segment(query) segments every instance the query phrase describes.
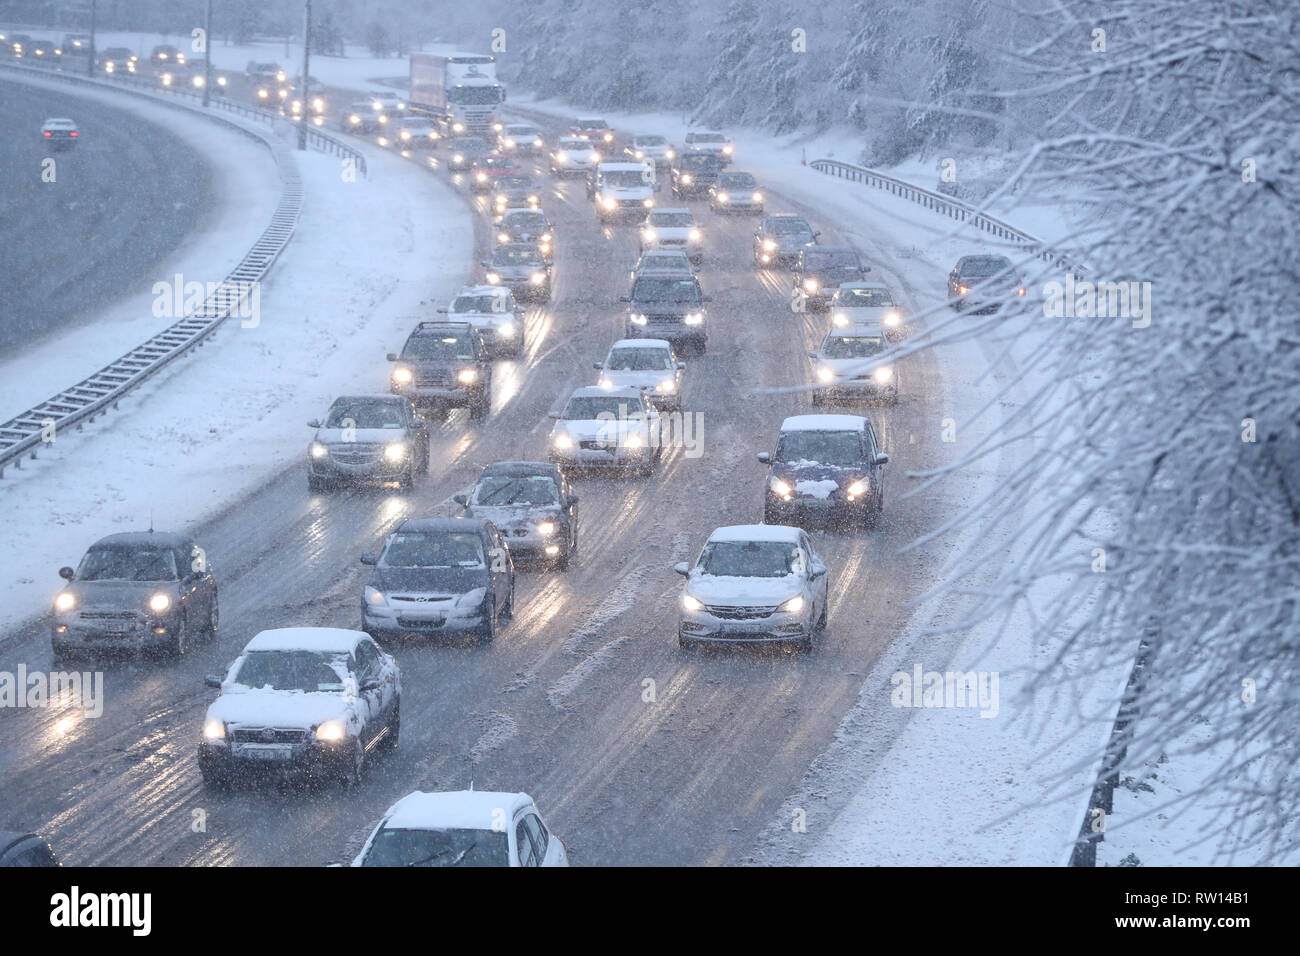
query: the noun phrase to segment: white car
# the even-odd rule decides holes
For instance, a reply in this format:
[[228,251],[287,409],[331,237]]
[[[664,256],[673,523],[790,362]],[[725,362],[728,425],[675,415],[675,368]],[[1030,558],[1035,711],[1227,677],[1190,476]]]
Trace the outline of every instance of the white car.
[[465,286],[448,306],[437,310],[453,322],[467,322],[479,331],[486,345],[495,353],[519,356],[524,347],[524,324],[523,313],[509,288],[491,285]]
[[544,140],[540,129],[532,124],[506,124],[500,134],[499,139],[498,151],[504,153],[513,153],[521,155],[539,154],[545,146]]
[[902,339],[905,331],[902,311],[889,289],[883,282],[850,282],[841,284],[832,297],[830,307],[834,328],[846,328],[852,326],[879,326],[891,340]]
[[440,135],[433,123],[430,119],[420,116],[402,116],[396,123],[395,132],[400,144],[405,147],[430,149],[434,148],[440,139]]
[[380,91],[367,94],[375,110],[392,115],[407,108],[407,104],[398,93],[391,91]]
[[653,164],[642,162],[601,162],[589,177],[587,188],[588,197],[595,203],[597,221],[604,222],[612,218],[629,217],[639,220],[653,207],[656,178]]
[[649,475],[662,453],[660,442],[660,415],[641,389],[627,387],[606,389],[599,386],[577,388],[568,399],[552,430],[550,441],[550,460],[564,469],[598,469],[635,470],[643,476]]
[[550,171],[557,176],[584,175],[596,167],[601,160],[601,154],[589,139],[573,136],[561,137],[550,155]]
[[681,251],[687,254],[692,264],[697,265],[702,264],[704,236],[689,208],[658,208],[648,214],[639,234],[640,251],[661,250]]
[[811,395],[812,405],[821,405],[829,401],[868,401],[880,399],[896,405],[899,399],[899,378],[893,362],[878,364],[875,357],[889,348],[884,330],[878,325],[835,328],[827,333],[819,349],[808,353],[813,365],[813,374],[818,387]]
[[298,776],[342,779],[351,784],[358,783],[373,751],[396,748],[400,729],[400,675],[397,663],[364,632],[327,627],[292,627],[262,631],[249,641],[224,677],[208,676],[204,684],[221,689],[221,695],[207,708],[198,750],[198,762],[205,784],[223,788],[243,775]]
[[632,137],[631,142],[624,148],[624,152],[630,159],[652,161],[658,166],[666,166],[677,154],[675,148],[665,137],[658,135],[640,135]]
[[620,339],[613,344],[605,360],[593,365],[601,374],[597,384],[603,389],[628,388],[644,389],[654,403],[675,411],[680,411],[682,407],[683,372],[687,364],[678,360],[670,342],[662,339],[646,338],[642,339]]
[[702,153],[714,155],[725,165],[731,162],[735,148],[732,143],[723,133],[714,131],[690,132],[685,137],[683,145],[684,152]]
[[795,643],[803,650],[812,650],[815,638],[826,628],[828,609],[828,570],[804,531],[795,527],[767,524],[721,527],[713,532],[693,567],[686,562],[676,563],[674,570],[688,578],[682,596],[678,635],[682,648],[701,643]]
[[562,840],[549,831],[529,794],[481,791],[433,792],[416,791],[399,800],[388,810],[352,863],[353,867],[378,867],[453,866],[496,867],[569,866],[567,852]]

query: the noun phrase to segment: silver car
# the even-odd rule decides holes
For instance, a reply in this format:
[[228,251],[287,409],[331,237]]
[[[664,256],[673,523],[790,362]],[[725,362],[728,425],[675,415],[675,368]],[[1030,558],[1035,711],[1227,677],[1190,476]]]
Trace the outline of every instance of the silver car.
[[603,362],[594,363],[594,367],[601,372],[597,385],[609,389],[628,387],[642,389],[655,404],[668,410],[681,411],[683,374],[687,364],[678,360],[670,342],[662,339],[622,339],[615,342]]

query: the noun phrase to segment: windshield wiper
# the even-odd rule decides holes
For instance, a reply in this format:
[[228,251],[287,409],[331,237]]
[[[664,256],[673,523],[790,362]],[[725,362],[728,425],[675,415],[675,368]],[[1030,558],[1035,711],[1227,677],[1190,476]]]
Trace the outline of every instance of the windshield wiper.
[[410,862],[405,866],[410,867],[425,865],[440,857],[452,852],[452,848],[445,848],[424,859]]
[[477,841],[474,841],[467,847],[448,865],[453,866],[458,865],[477,845]]

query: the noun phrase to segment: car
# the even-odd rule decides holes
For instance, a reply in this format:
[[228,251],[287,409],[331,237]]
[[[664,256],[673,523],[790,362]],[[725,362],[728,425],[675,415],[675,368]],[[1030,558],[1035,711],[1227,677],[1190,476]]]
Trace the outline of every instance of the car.
[[685,252],[692,264],[697,265],[703,262],[704,252],[703,246],[704,235],[690,209],[683,207],[654,209],[649,212],[639,233],[639,247],[642,252],[650,249]]
[[715,184],[722,171],[722,162],[713,154],[693,152],[680,155],[669,168],[673,194],[679,198],[706,194],[711,186]]
[[968,255],[960,258],[948,277],[947,292],[952,309],[976,312],[995,312],[1013,296],[1023,298],[1026,294],[1026,287],[1008,258],[1000,255]]
[[821,232],[813,230],[807,220],[799,216],[783,214],[766,216],[754,234],[753,256],[755,265],[761,269],[773,265],[791,265],[797,262],[799,254],[804,247],[816,245]]
[[652,402],[669,410],[678,411],[682,410],[683,373],[687,364],[678,360],[670,342],[660,339],[621,339],[614,343],[604,361],[593,364],[601,373],[597,385],[607,389],[629,387],[643,389]]
[[138,57],[130,48],[122,47],[110,47],[103,50],[97,59],[100,67],[107,74],[131,75],[135,73],[137,69]]
[[624,149],[624,154],[632,159],[652,162],[658,167],[662,167],[666,169],[677,154],[676,150],[666,137],[658,135],[638,135],[633,137],[629,143]]
[[695,269],[686,252],[679,250],[650,249],[641,253],[631,272],[631,276],[634,281],[639,275],[672,274],[695,275]]
[[407,105],[404,99],[395,91],[377,91],[366,94],[372,101],[375,109],[391,116],[406,110]]
[[715,184],[708,188],[709,208],[716,213],[733,212],[742,212],[764,214],[764,197],[754,176],[748,172],[738,171],[724,171],[719,176]]
[[659,414],[642,390],[635,388],[606,388],[591,386],[574,389],[559,413],[550,438],[550,460],[566,470],[606,469],[635,472],[648,477],[662,454]]
[[[345,119],[346,127],[350,132],[366,134],[386,129],[390,119],[388,114],[375,109],[372,102],[368,100],[353,102],[348,109]],[[259,95],[266,90],[260,88]]]
[[571,559],[578,547],[578,500],[568,480],[554,463],[512,461],[492,464],[484,467],[470,493],[454,495],[454,501],[462,506],[465,517],[486,518],[499,530],[513,557],[533,557],[553,563],[560,571],[567,570]]
[[395,128],[396,135],[401,145],[414,149],[434,149],[440,140],[440,134],[431,120],[423,116],[403,115],[397,120]]
[[530,175],[516,174],[498,177],[492,184],[492,208],[498,216],[511,209],[539,209],[541,190]]
[[401,678],[398,663],[363,632],[333,627],[286,627],[260,631],[244,647],[223,678],[210,674],[203,682],[221,693],[208,707],[201,728],[196,760],[205,785],[222,791],[243,780],[274,779],[338,780],[358,786],[374,753],[397,748],[400,731]]
[[882,399],[890,404],[898,404],[899,384],[897,371],[892,363],[873,365],[873,358],[889,348],[885,333],[880,325],[837,328],[827,333],[819,349],[808,353],[813,363],[813,376],[818,388],[812,392],[812,403],[819,406],[829,401],[866,401]]
[[0,867],[28,868],[33,867],[58,867],[62,865],[58,860],[49,844],[41,837],[33,833],[0,831]]
[[380,553],[363,555],[360,562],[374,568],[365,586],[361,602],[363,630],[377,639],[474,634],[490,642],[513,614],[515,587],[514,563],[508,546],[494,524],[484,518],[419,518],[403,520],[386,540]]
[[700,131],[688,133],[685,137],[683,144],[683,152],[712,156],[716,158],[724,165],[731,162],[734,151],[734,147],[730,140],[722,133],[715,131]]
[[464,286],[447,307],[440,307],[437,312],[447,314],[447,322],[466,322],[475,328],[491,352],[517,357],[523,352],[525,327],[522,311],[509,288],[497,285]]
[[218,584],[205,552],[188,535],[151,531],[110,534],[91,545],[75,570],[63,566],[58,573],[67,583],[54,599],[51,625],[52,647],[55,659],[69,658],[74,652],[122,651],[139,654],[158,652],[177,659],[188,651],[193,638],[214,636],[219,624]]
[[559,139],[549,157],[551,173],[559,177],[578,175],[584,176],[600,162],[602,157],[601,153],[587,138],[568,136]]
[[654,205],[655,176],[653,166],[643,162],[606,162],[602,162],[588,175],[587,196],[594,202],[597,220],[602,223],[614,219],[625,218],[642,219]]
[[442,408],[466,407],[472,420],[484,417],[490,409],[492,369],[490,352],[480,333],[470,323],[421,321],[409,335],[400,354],[388,353],[388,361],[396,363],[391,374],[391,391],[421,404]]
[[612,150],[615,142],[615,134],[604,119],[592,117],[580,117],[570,125],[569,132],[571,136],[585,139],[598,145],[600,149]]
[[478,136],[459,136],[452,139],[448,145],[448,169],[452,171],[462,171],[470,169],[474,162],[478,159],[489,154],[491,148],[486,139]]
[[833,327],[846,328],[853,326],[879,326],[892,342],[904,338],[905,328],[901,309],[886,284],[877,282],[847,282],[840,285],[833,295],[830,304]]
[[249,61],[244,71],[246,78],[255,85],[260,84],[265,84],[276,87],[286,85],[289,81],[287,71],[274,62]]
[[36,40],[29,35],[20,33],[6,34],[6,41],[10,54],[16,58],[22,58],[30,55]]
[[70,33],[64,35],[59,45],[59,51],[62,55],[75,56],[89,56],[91,51],[92,37],[86,33]]
[[507,287],[519,298],[528,298],[534,301],[548,301],[551,296],[551,267],[534,243],[500,243],[493,249],[490,260],[481,263],[487,271],[486,280],[489,285]]
[[775,453],[758,453],[757,460],[770,468],[765,486],[764,523],[780,524],[796,518],[811,522],[868,526],[874,524],[883,509],[883,470],[890,457],[882,452],[870,422],[861,416],[820,414],[788,417],[782,424]]
[[316,418],[307,424],[315,430],[308,452],[308,490],[317,493],[341,484],[396,481],[404,488],[413,487],[415,476],[428,471],[430,437],[427,424],[408,397],[381,394],[344,396],[334,400],[322,421]]
[[54,151],[72,149],[78,141],[79,131],[75,122],[68,118],[49,118],[43,123],[41,131],[42,138]]
[[849,245],[814,245],[801,248],[793,269],[793,285],[811,311],[819,311],[829,308],[832,296],[842,283],[859,281],[871,268],[863,264],[856,250]]
[[541,130],[537,126],[527,123],[505,124],[499,136],[498,152],[511,153],[518,155],[540,155],[545,146]]
[[186,64],[185,56],[176,46],[161,44],[153,47],[150,56],[151,65],[157,67],[170,67]]
[[712,298],[703,292],[695,275],[653,274],[636,275],[628,295],[620,297],[620,301],[627,303],[624,320],[625,338],[655,338],[678,342],[689,342],[697,352],[704,352],[707,346],[708,328],[707,304]]
[[494,153],[490,153],[474,158],[471,164],[470,189],[474,192],[489,192],[495,187],[495,182],[502,178],[520,175],[520,170],[511,156]]
[[548,264],[554,262],[555,227],[539,208],[532,209],[507,209],[495,223],[497,243],[501,244],[514,243],[532,243]]
[[455,792],[412,792],[389,808],[351,864],[355,867],[465,866],[470,867],[568,867],[567,851],[561,839],[549,831],[529,794],[470,790]]
[[682,561],[673,570],[687,578],[681,599],[678,633],[678,645],[683,648],[706,644],[795,644],[803,651],[812,651],[815,641],[828,625],[829,572],[806,532],[797,527],[763,524],[719,527],[710,536],[693,565]]

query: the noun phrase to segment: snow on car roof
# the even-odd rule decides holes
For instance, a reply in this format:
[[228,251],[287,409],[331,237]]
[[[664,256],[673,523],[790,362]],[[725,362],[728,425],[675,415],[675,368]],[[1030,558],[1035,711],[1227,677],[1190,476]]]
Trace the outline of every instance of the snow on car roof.
[[[646,347],[668,349],[671,347],[667,340],[651,338],[635,338],[633,339],[621,339],[614,342],[610,349],[623,348],[637,348]],[[602,389],[607,395],[608,391]]]
[[846,282],[839,285],[839,289],[868,289],[888,291],[888,286],[882,282],[855,281],[851,282]]
[[289,627],[265,630],[260,632],[248,642],[243,651],[292,650],[313,651],[331,653],[350,653],[359,640],[367,638],[363,632],[348,629],[319,627]]
[[48,127],[75,127],[74,121],[68,118],[51,118],[46,120],[44,125]]
[[484,285],[464,286],[457,294],[457,297],[462,296],[491,295],[503,298],[510,294],[509,289],[500,286]]
[[752,525],[725,526],[716,529],[709,537],[709,542],[722,541],[773,541],[798,543],[799,529],[789,526],[760,524]]
[[781,431],[808,430],[836,431],[853,430],[864,430],[866,426],[866,419],[860,416],[833,414],[823,414],[821,415],[803,415],[786,418],[782,423]]
[[428,792],[415,791],[391,806],[385,817],[384,827],[392,829],[461,829],[492,830],[495,823],[499,829],[502,811],[509,821],[518,810],[531,805],[533,801],[526,793],[514,793],[482,791]]
[[[664,207],[652,210],[652,214],[664,213],[675,214],[680,214],[684,213],[693,215],[692,210],[686,207]],[[677,250],[662,250],[666,252],[677,252]],[[685,253],[678,252],[678,254],[685,255]]]
[[619,387],[607,388],[600,386],[587,386],[576,389],[571,393],[570,398],[599,396],[600,397],[617,397],[640,398],[641,392],[638,388],[630,387]]
[[647,163],[639,161],[632,162],[626,161],[606,161],[599,164],[600,171],[635,171],[639,172],[647,168]]

